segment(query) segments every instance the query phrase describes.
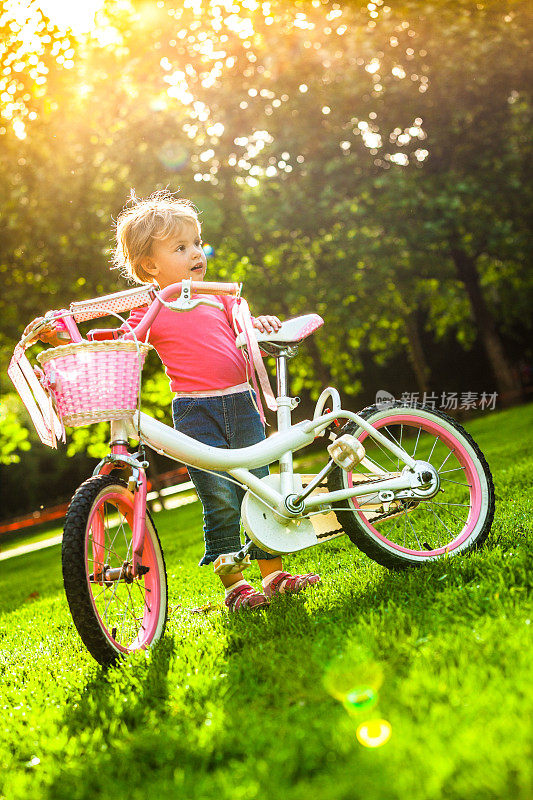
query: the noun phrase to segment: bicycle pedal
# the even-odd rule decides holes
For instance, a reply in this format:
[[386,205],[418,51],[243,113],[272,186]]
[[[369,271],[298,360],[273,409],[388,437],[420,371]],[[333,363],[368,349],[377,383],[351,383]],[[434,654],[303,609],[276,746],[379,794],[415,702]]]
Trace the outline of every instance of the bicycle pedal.
[[226,575],[238,573],[250,565],[250,557],[247,555],[241,559],[237,558],[238,553],[221,554],[216,560],[213,565],[215,574],[222,575]]
[[365,449],[361,443],[350,434],[344,434],[335,440],[332,444],[327,447],[328,452],[335,463],[343,469],[349,471],[365,457]]

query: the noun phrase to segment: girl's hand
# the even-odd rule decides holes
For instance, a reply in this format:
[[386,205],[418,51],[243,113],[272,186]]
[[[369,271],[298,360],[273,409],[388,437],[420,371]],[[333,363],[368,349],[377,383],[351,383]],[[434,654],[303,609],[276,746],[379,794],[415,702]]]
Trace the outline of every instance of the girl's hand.
[[263,316],[256,317],[253,322],[253,327],[259,330],[264,333],[269,333],[278,331],[280,328],[282,323],[277,316],[269,315],[261,315]]
[[[29,340],[29,344],[38,341],[54,346],[58,346],[66,343],[71,340],[69,335],[65,336],[66,330],[64,324],[59,321],[53,321],[49,330],[44,330],[39,332]],[[23,336],[25,336],[33,326],[44,321],[44,317],[38,317],[28,324],[23,332]]]

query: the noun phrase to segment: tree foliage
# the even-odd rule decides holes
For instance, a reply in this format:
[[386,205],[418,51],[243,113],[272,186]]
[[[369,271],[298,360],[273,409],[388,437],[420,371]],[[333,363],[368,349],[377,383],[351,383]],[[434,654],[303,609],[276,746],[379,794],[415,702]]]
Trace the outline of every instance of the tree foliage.
[[[193,199],[202,213],[204,237],[215,249],[211,275],[243,280],[254,309],[286,316],[313,310],[326,316],[327,328],[306,346],[296,367],[294,389],[308,397],[332,380],[343,387],[354,402],[374,372],[401,362],[409,364],[393,390],[439,388],[454,378],[467,390],[471,369],[460,375],[444,355],[474,348],[484,362],[480,372],[492,387],[511,394],[518,388],[513,361],[529,340],[531,296],[530,244],[531,184],[526,181],[530,159],[531,16],[525,0],[449,1],[436,5],[425,0],[359,2],[222,0],[190,0],[185,3],[107,0],[94,30],[79,36],[46,18],[34,0],[24,4],[4,1],[0,18],[2,74],[0,81],[0,273],[3,287],[0,347],[6,359],[27,320],[46,309],[64,306],[74,299],[123,288],[121,277],[109,271],[113,221],[133,187],[140,196],[165,186]],[[147,402],[153,409],[166,400],[154,362],[148,368]],[[86,433],[77,432],[72,449],[85,447]],[[15,441],[28,442],[13,431],[7,458]]]

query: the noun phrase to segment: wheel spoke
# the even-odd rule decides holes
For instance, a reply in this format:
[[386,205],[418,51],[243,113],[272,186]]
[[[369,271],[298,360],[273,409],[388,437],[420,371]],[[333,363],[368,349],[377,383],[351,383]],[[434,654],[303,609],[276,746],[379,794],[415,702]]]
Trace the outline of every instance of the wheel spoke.
[[445,464],[446,462],[455,451],[455,448],[451,450],[450,451],[440,466],[436,471],[440,473],[440,471]]
[[[390,453],[390,451],[385,450],[382,445],[378,442],[372,438],[372,443],[386,456],[391,463],[395,466],[395,462]],[[390,471],[381,466],[378,462],[376,462],[377,466],[381,469],[386,472]]]
[[451,479],[443,479],[444,482],[448,482],[451,483],[468,488],[472,489],[472,485],[468,483],[469,484],[463,484],[465,483],[455,481]]
[[[93,599],[96,605],[96,601],[104,594],[107,587],[103,586],[102,589],[102,591],[97,595],[95,596],[93,593]],[[99,583],[98,585],[100,585]]]
[[441,471],[440,469],[438,470],[439,474],[448,474],[456,471],[460,471],[464,472],[464,470],[462,467],[458,467],[450,470]]
[[[365,455],[365,459],[379,470],[383,472],[387,472],[375,459],[371,458],[367,455]],[[354,474],[368,474],[368,472],[363,472],[359,470]]]
[[[448,514],[463,525],[464,526],[465,525],[467,520],[464,520],[457,516],[447,509],[446,509]],[[439,508],[441,504],[432,502],[431,500],[427,502],[430,503],[433,507],[433,505],[437,505]]]
[[[132,611],[129,613],[133,614],[134,618],[137,619],[134,614],[135,610],[136,610],[136,606],[134,601],[130,590],[130,586],[126,583],[126,589],[131,603]],[[134,635],[132,635],[132,641],[134,637]],[[134,631],[135,635],[136,631]]]
[[420,550],[422,549],[418,537],[414,528],[410,520],[406,511],[404,511],[404,515],[415,537],[418,544]]
[[412,457],[414,458],[418,444],[420,435],[422,429],[419,426],[418,428],[417,435],[415,445],[414,452],[413,450]]
[[[135,585],[138,587],[143,603],[148,611],[150,612],[151,609],[146,599],[146,595],[144,594],[143,593],[143,588],[142,590],[140,584],[138,581],[134,581]],[[145,585],[144,590],[145,592],[150,591]]]
[[137,618],[129,608],[125,602],[117,595],[115,595],[114,599],[121,605],[122,605],[130,615],[136,622],[140,624],[140,626],[144,628],[142,624],[142,618]]
[[[109,547],[120,561],[120,558],[115,552],[114,548],[116,540],[119,535],[120,531],[122,531],[127,544],[126,536],[124,530],[124,518],[122,514],[117,507],[117,511],[119,515],[119,523],[117,526],[116,530]],[[108,530],[111,538],[111,525]]]
[[[111,591],[111,595],[108,602],[107,603],[104,610],[104,616],[107,623],[107,612],[112,601],[115,600],[117,587],[119,583],[118,581],[114,583]],[[105,593],[104,595],[104,600],[105,598]],[[105,587],[105,589],[107,588],[109,587]]]
[[387,432],[391,438],[392,438],[396,445],[401,446],[400,443],[397,438],[393,435],[388,427],[389,426],[385,426],[384,430],[387,431]]
[[469,508],[472,506],[469,504],[461,503],[441,502],[432,501],[434,505],[445,506],[459,506],[467,508]]
[[[117,560],[118,561],[120,561],[120,557],[116,552],[116,551],[105,544],[105,543],[101,545],[99,544],[98,543],[97,547],[104,551],[104,556],[109,556],[109,554],[113,555]],[[104,562],[96,562],[102,566],[104,566],[105,562],[105,559]]]
[[105,532],[107,531],[110,536],[109,525],[107,519],[107,510],[108,509],[104,508],[98,511],[100,516],[104,530],[104,544],[99,544],[96,546],[100,547],[109,553],[112,553],[120,562],[120,558],[113,548],[114,542],[114,538],[110,545],[106,546],[105,541]]
[[456,537],[454,535],[443,521],[436,513],[433,509],[429,509],[432,511],[433,515],[443,526],[448,532],[452,538],[452,539]]
[[427,460],[430,464],[431,461],[431,457],[437,443],[440,439],[439,436],[437,436],[433,445],[431,451]]
[[[400,428],[399,447],[402,448],[403,425],[404,424],[401,424]],[[400,471],[400,459],[398,456],[397,465],[397,470]]]
[[[106,589],[109,587],[104,587],[103,592],[106,603],[103,614],[108,630],[113,627],[113,623],[108,621],[108,616],[111,612],[112,603],[121,607],[120,626],[120,638],[114,640],[124,643],[125,639],[133,641],[137,635],[137,631],[139,627],[145,630],[143,622],[143,616],[138,617],[135,613],[136,607],[129,585],[124,581],[120,579],[114,582],[112,590],[107,600],[106,595]],[[129,605],[118,595],[118,589],[121,585],[125,587],[129,600]],[[143,595],[142,590],[139,585],[138,581],[134,581],[140,592],[143,605],[150,613],[151,609]],[[128,636],[125,631],[128,620],[135,622],[131,636]],[[100,591],[98,598],[103,594]]]
[[377,492],[373,494],[368,496],[364,496],[360,498],[360,502],[358,499],[357,501],[360,508],[364,507],[364,506],[369,504],[379,497],[379,492],[378,494]]

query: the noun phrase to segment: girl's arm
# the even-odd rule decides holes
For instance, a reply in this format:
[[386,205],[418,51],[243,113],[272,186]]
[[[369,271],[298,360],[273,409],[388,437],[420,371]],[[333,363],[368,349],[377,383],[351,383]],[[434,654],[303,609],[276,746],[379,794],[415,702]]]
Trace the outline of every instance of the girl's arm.
[[[252,317],[252,325],[263,333],[270,333],[278,331],[281,327],[281,320],[272,314],[263,314],[258,317]],[[226,309],[230,326],[233,327],[233,307],[237,301],[235,297],[230,297],[223,295],[216,299],[220,300]]]
[[[278,331],[282,324],[278,317],[273,315],[263,315],[256,317],[251,316],[253,327],[263,332],[269,333]],[[216,299],[221,300],[227,310],[228,320],[233,328],[232,319],[232,313],[234,305],[237,301],[235,297],[221,296]]]

